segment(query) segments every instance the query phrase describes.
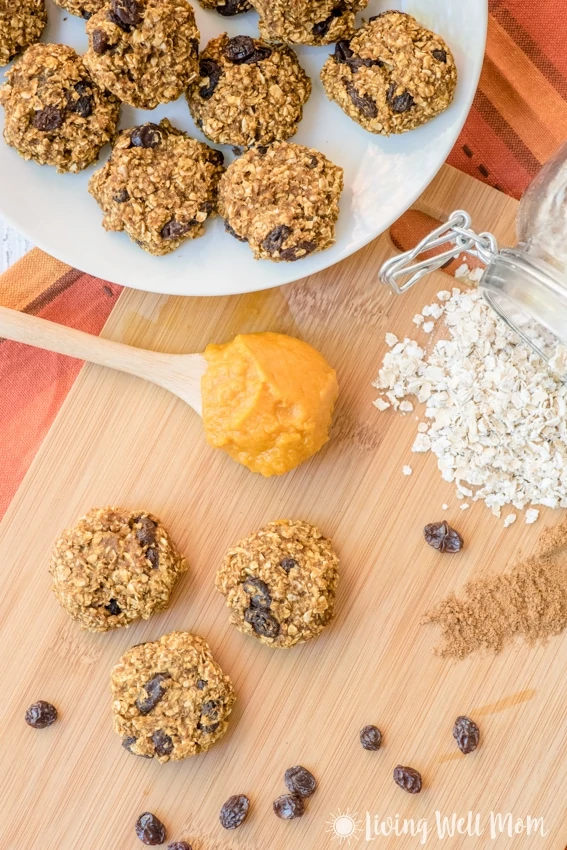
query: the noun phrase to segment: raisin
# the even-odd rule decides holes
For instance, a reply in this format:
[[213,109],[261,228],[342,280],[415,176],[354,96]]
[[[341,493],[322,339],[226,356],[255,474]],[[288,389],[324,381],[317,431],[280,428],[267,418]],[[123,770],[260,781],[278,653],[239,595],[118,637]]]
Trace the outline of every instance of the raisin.
[[315,169],[317,167],[318,163],[318,159],[316,156],[312,155],[311,154],[310,158],[306,164],[306,167],[311,170]]
[[463,540],[458,532],[448,525],[446,521],[426,525],[424,529],[424,535],[426,542],[434,548],[443,553],[455,553],[459,551],[463,548]]
[[121,28],[124,32],[129,32],[131,28],[139,25],[142,20],[141,7],[137,0],[111,0],[110,11],[109,16],[112,22]]
[[379,729],[373,725],[367,725],[360,730],[360,741],[363,748],[370,751],[376,751],[380,748],[382,741],[382,735]]
[[43,132],[47,132],[56,130],[60,128],[64,121],[64,111],[56,106],[47,106],[36,112],[32,120],[33,127]]
[[414,100],[410,93],[406,91],[399,95],[395,95],[397,88],[396,83],[392,82],[388,90],[386,97],[388,103],[394,113],[402,114],[410,110],[414,105]]
[[147,695],[144,699],[137,698],[135,704],[141,714],[145,715],[151,712],[159,702],[165,694],[166,690],[162,683],[169,678],[169,674],[159,673],[143,685]]
[[201,98],[207,100],[211,98],[215,90],[222,75],[222,70],[220,65],[211,58],[200,59],[199,68],[199,73],[201,78],[208,78],[208,84],[199,88],[199,94]]
[[43,729],[53,724],[58,719],[58,713],[56,708],[51,703],[41,700],[29,706],[25,714],[25,720],[28,725],[37,729]]
[[208,718],[210,718],[214,721],[218,721],[218,710],[220,703],[217,701],[212,700],[203,704],[201,708],[201,714]]
[[393,776],[394,780],[397,785],[410,794],[416,794],[420,792],[422,788],[422,778],[420,773],[412,768],[399,765],[394,769]]
[[210,201],[205,201],[200,204],[199,209],[201,212],[205,212],[207,216],[211,215],[214,209],[214,204]]
[[290,794],[285,794],[277,798],[273,803],[273,809],[278,818],[289,820],[300,817],[304,814],[305,808],[304,800],[300,797]]
[[108,48],[108,37],[107,33],[103,30],[95,29],[92,34],[92,48],[95,54],[100,55],[104,54]]
[[324,20],[315,24],[312,28],[312,33],[317,37],[322,37],[326,35],[331,25],[333,19],[341,16],[346,11],[346,6],[344,2],[340,2],[331,12],[331,14]]
[[281,249],[284,241],[292,232],[290,227],[286,225],[278,225],[270,231],[261,243],[261,248],[270,254],[278,253]]
[[92,87],[89,81],[85,80],[80,80],[74,84],[74,90],[80,95],[84,95],[88,94],[92,91]]
[[137,739],[134,737],[127,737],[122,740],[122,746],[129,752],[133,755],[143,758],[150,759],[154,757],[150,755],[141,755],[132,751],[132,746],[136,743]]
[[293,558],[285,558],[280,561],[279,565],[288,573],[289,573],[291,569],[298,567],[298,562]]
[[84,20],[89,21],[93,14],[93,12],[88,12],[84,10],[81,10],[81,16]]
[[219,728],[220,724],[219,722],[208,725],[205,725],[199,722],[196,727],[205,734],[211,734],[215,732]]
[[103,606],[111,615],[116,616],[121,615],[122,611],[116,599],[111,598],[108,605]]
[[165,224],[161,230],[160,234],[163,239],[166,240],[179,238],[185,235],[197,222],[192,220],[184,224],[173,219]]
[[196,685],[197,689],[202,690],[208,685],[207,681],[202,679],[198,679]]
[[468,754],[474,751],[478,746],[480,738],[480,730],[476,723],[467,716],[458,716],[455,722],[453,730],[453,736],[456,740],[458,746],[462,753]]
[[268,58],[272,54],[272,49],[266,45],[259,44],[249,36],[238,36],[230,38],[224,48],[224,54],[227,60],[234,64],[251,64],[256,63]]
[[172,738],[161,729],[155,730],[152,735],[152,741],[154,745],[156,754],[159,756],[165,756],[171,754],[174,748],[173,742]]
[[240,13],[247,11],[251,8],[248,0],[226,0],[226,2],[222,4],[219,3],[216,7],[217,13],[225,17],[233,16]]
[[245,237],[239,236],[226,219],[224,221],[225,231],[238,240],[242,242],[246,242],[248,241]]
[[222,166],[224,163],[224,156],[223,152],[216,149],[209,148],[207,155],[209,162],[210,162],[216,165]]
[[303,241],[294,246],[291,246],[285,249],[280,252],[280,259],[290,262],[296,261],[313,252],[316,248],[316,243],[311,241]]
[[242,586],[243,590],[250,598],[250,607],[269,609],[272,603],[272,599],[267,584],[260,579],[255,577],[249,576],[243,581]]
[[132,146],[144,148],[155,148],[162,142],[162,132],[160,127],[154,123],[148,122],[133,129],[130,137]]
[[113,196],[113,200],[117,203],[121,204],[126,202],[130,199],[130,195],[126,189],[121,189],[117,194]]
[[355,107],[367,118],[373,118],[377,117],[378,111],[375,101],[368,95],[361,95],[357,90],[352,81],[346,79],[345,84],[346,91]]
[[277,619],[267,610],[259,608],[248,608],[244,613],[244,618],[246,622],[250,624],[256,633],[267,638],[273,638],[277,637],[280,631],[280,625]]
[[93,99],[92,95],[84,95],[79,98],[73,107],[73,111],[81,117],[86,119],[92,115],[93,107]]
[[358,71],[360,67],[383,66],[382,60],[377,59],[356,57],[348,40],[342,40],[336,43],[333,56],[336,62],[340,64],[346,64],[354,74]]
[[166,839],[166,829],[162,822],[152,813],[146,812],[139,817],[136,823],[136,834],[140,841],[146,845],[155,846],[163,844]]
[[436,49],[432,51],[432,56],[440,62],[445,63],[447,62],[447,54],[445,50],[443,49]]
[[317,787],[317,782],[314,776],[305,768],[299,765],[287,769],[284,775],[284,781],[286,786],[292,795],[296,795],[302,798],[308,798],[314,793]]
[[249,798],[244,795],[232,795],[223,805],[219,815],[219,819],[222,827],[228,830],[238,828],[244,821],[248,814],[250,803]]
[[256,148],[257,153],[261,156],[265,156],[268,150],[268,147],[264,145],[257,145]]
[[159,550],[155,546],[151,546],[146,550],[145,555],[146,559],[150,562],[152,569],[159,569]]
[[138,526],[135,531],[135,535],[137,540],[141,546],[151,546],[155,541],[155,536],[157,525],[150,517],[144,516],[137,516],[132,519],[132,525]]
[[192,850],[191,845],[184,841],[179,842],[173,842],[168,845],[167,850]]

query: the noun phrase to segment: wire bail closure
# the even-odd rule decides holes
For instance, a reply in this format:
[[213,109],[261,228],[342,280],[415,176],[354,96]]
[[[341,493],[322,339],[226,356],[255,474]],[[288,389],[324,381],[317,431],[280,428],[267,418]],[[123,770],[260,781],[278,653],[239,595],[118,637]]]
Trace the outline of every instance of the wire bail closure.
[[[498,253],[498,244],[493,234],[486,232],[478,234],[471,228],[472,221],[470,215],[461,209],[451,213],[448,221],[431,232],[412,249],[402,253],[386,261],[379,270],[379,278],[382,283],[387,284],[398,294],[403,294],[423,277],[445,265],[448,261],[464,253],[468,253],[478,258],[487,266]],[[414,262],[420,254],[451,243],[453,246],[434,256]],[[410,277],[404,282],[398,283],[401,279]]]

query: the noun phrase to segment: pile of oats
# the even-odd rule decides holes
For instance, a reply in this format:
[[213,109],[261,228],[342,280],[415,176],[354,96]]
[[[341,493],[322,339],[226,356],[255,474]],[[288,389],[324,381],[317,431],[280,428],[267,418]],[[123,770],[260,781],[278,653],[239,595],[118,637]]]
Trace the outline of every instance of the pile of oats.
[[[419,422],[412,452],[434,452],[443,478],[455,484],[457,498],[484,502],[497,517],[506,504],[520,510],[527,506],[567,507],[567,387],[526,344],[497,317],[476,289],[438,292],[436,303],[421,311],[424,316],[444,318],[441,333],[449,337],[437,341],[429,352],[417,341],[407,338],[400,342],[392,334],[387,337],[389,349],[374,385],[382,394],[374,403],[381,412],[391,408],[401,412],[413,410],[412,398],[425,405],[424,421]],[[538,510],[532,507],[526,513],[526,523],[537,520]],[[506,514],[505,525],[512,525],[515,514]]]

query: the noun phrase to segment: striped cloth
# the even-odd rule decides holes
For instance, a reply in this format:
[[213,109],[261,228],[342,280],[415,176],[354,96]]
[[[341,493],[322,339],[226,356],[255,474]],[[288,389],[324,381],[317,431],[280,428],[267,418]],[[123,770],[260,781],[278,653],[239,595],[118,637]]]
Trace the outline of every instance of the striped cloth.
[[[469,118],[449,159],[452,165],[515,197],[519,197],[542,163],[549,159],[567,135],[567,0],[490,0],[490,17],[486,58],[478,92]],[[2,389],[0,414],[0,518],[4,513],[82,366],[80,362],[2,340],[0,344],[0,385]],[[122,289],[70,268],[37,250],[33,251],[0,278],[0,304],[28,312],[96,334],[100,333]],[[397,229],[412,243],[411,221],[408,217],[408,226]]]

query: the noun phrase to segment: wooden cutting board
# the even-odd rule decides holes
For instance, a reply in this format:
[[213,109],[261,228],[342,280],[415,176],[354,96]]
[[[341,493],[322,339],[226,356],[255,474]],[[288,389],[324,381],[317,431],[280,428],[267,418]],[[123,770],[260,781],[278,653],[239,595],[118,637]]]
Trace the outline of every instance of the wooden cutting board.
[[[125,292],[107,325],[104,335],[140,346],[172,352],[193,352],[242,332],[270,330],[296,335],[317,346],[338,370],[341,394],[331,442],[316,458],[284,478],[262,479],[206,446],[197,415],[166,392],[137,380],[92,366],[85,366],[1,525],[0,558],[3,574],[0,616],[3,685],[0,706],[1,850],[140,850],[133,823],[145,809],[154,812],[167,824],[169,840],[188,839],[195,850],[323,850],[348,846],[330,832],[335,815],[350,813],[361,827],[349,847],[423,847],[423,835],[366,838],[366,818],[427,820],[427,847],[563,850],[567,833],[565,790],[567,783],[567,635],[535,648],[517,644],[496,656],[474,656],[458,663],[435,656],[436,629],[419,625],[420,615],[442,596],[474,576],[505,570],[517,556],[531,551],[545,522],[557,523],[562,514],[550,511],[533,527],[520,521],[506,531],[481,503],[462,513],[450,485],[441,480],[434,457],[409,453],[416,429],[415,415],[379,414],[372,404],[377,392],[371,387],[385,350],[384,332],[414,333],[411,317],[451,281],[441,272],[400,299],[377,283],[378,266],[393,250],[387,234],[342,264],[285,288],[248,296],[206,300]],[[59,608],[51,592],[46,561],[57,532],[92,507],[108,504],[147,508],[162,518],[191,564],[166,612],[126,630],[100,635],[84,634]],[[238,696],[230,731],[208,754],[165,766],[126,754],[110,726],[108,672],[126,648],[174,629],[189,629],[206,637],[223,669],[232,676]],[[214,572],[228,546],[266,522],[279,517],[301,518],[316,524],[334,540],[342,561],[336,621],[316,642],[286,651],[270,650],[229,627],[224,601],[214,588]],[[437,213],[466,208],[479,228],[494,230],[504,245],[513,243],[516,202],[446,166],[419,204]],[[312,770],[320,783],[303,819],[286,824],[272,815],[271,802],[284,791],[283,770],[299,762]],[[461,555],[443,557],[423,543],[422,526],[444,516],[460,530],[467,544]],[[223,831],[217,820],[222,802],[236,792],[249,794],[253,805],[247,823],[233,834]],[[473,755],[461,756],[451,736],[454,718],[469,713],[482,727],[482,745]],[[514,822],[543,817],[546,835],[490,835],[490,813],[511,814]],[[56,703],[62,720],[46,731],[36,732],[22,722],[26,706],[40,697]],[[439,839],[435,816],[468,815],[478,813],[482,835]],[[392,783],[392,769],[399,762],[421,770],[426,787],[418,797],[407,795]],[[385,743],[378,753],[364,752],[358,742],[358,730],[369,722],[381,726]],[[410,478],[401,473],[406,462],[414,468]]]

